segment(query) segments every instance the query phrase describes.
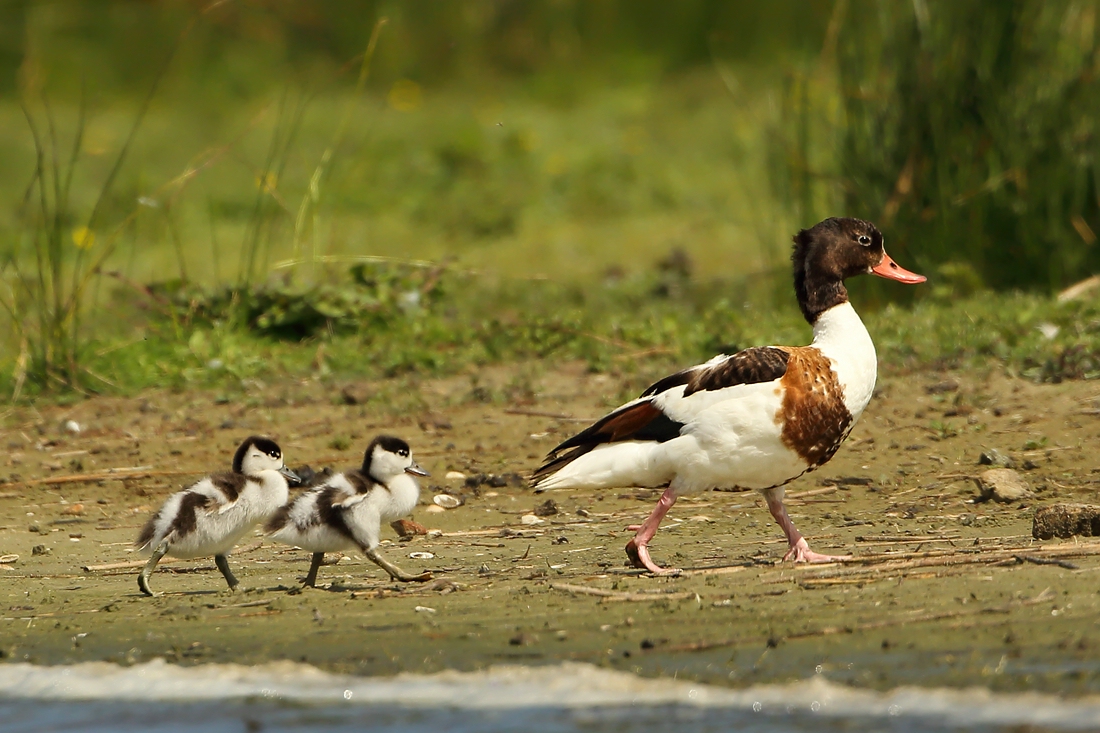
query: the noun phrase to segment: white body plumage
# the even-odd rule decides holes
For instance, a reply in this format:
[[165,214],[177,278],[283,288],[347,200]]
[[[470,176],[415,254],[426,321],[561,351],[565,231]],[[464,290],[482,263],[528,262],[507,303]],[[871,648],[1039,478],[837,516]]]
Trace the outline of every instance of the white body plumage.
[[[332,552],[356,548],[373,549],[380,545],[380,524],[393,521],[409,514],[417,504],[419,496],[419,485],[413,477],[404,473],[391,478],[386,484],[372,482],[365,493],[360,493],[344,473],[331,476],[324,484],[301,495],[289,507],[286,523],[269,534],[272,539],[313,552]],[[329,515],[329,507],[338,511],[346,532],[327,519]]]
[[[652,404],[672,420],[684,424],[679,436],[663,442],[627,441],[599,445],[538,482],[538,489],[671,485],[678,494],[690,494],[718,487],[764,489],[782,485],[806,472],[808,462],[783,439],[784,386],[781,378],[764,382],[733,385],[719,389],[697,391],[685,397],[686,385],[675,386],[652,396]],[[869,402],[876,381],[877,363],[874,345],[861,320],[848,301],[821,314],[814,326],[814,339],[810,347],[828,360],[841,394],[820,394],[818,399],[842,401],[854,424]],[[722,355],[692,369],[697,370],[714,368],[729,357]],[[647,396],[619,408],[651,399]]]
[[[155,516],[152,538],[140,549],[148,554],[164,540],[169,542],[168,555],[188,559],[229,553],[243,535],[258,524],[265,522],[289,499],[287,479],[276,470],[265,470],[254,476],[247,476],[237,496],[233,498],[209,476],[184,490],[172,495]],[[194,527],[180,533],[181,512],[194,511]],[[189,495],[207,497],[206,506],[197,507],[189,499]]]
[[245,533],[277,512],[288,499],[288,479],[297,481],[298,477],[286,467],[279,446],[269,438],[252,435],[239,446],[234,456],[231,472],[214,474],[169,497],[160,510],[147,521],[136,540],[137,548],[152,555],[137,579],[140,590],[148,596],[155,595],[149,585],[150,577],[160,559],[167,554],[186,559],[211,556],[232,590],[239,584],[230,569],[226,556]]
[[272,517],[265,529],[272,539],[311,551],[313,555],[310,569],[304,582],[308,587],[316,584],[317,572],[325,553],[356,547],[395,579],[405,581],[422,581],[431,578],[430,573],[410,574],[385,559],[378,550],[382,522],[390,522],[406,515],[416,506],[419,496],[419,486],[414,477],[429,475],[413,461],[409,444],[398,438],[383,435],[375,438],[366,450],[361,468],[332,476],[319,486],[302,494]]

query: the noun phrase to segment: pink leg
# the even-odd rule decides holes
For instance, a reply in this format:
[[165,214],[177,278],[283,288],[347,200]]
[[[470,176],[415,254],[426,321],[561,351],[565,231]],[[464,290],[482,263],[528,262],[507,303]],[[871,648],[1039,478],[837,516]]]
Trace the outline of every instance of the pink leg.
[[663,518],[675,503],[676,497],[674,489],[669,487],[662,495],[654,509],[642,525],[630,525],[627,529],[636,531],[636,535],[626,544],[626,551],[634,567],[647,569],[654,574],[665,574],[679,571],[663,568],[654,563],[649,555],[648,544],[655,534]]
[[848,559],[852,556],[833,556],[816,553],[810,549],[807,542],[799,531],[795,527],[788,515],[782,502],[783,494],[783,488],[767,490],[763,492],[770,512],[785,533],[790,548],[783,558],[784,561],[791,560],[795,562],[829,562]]

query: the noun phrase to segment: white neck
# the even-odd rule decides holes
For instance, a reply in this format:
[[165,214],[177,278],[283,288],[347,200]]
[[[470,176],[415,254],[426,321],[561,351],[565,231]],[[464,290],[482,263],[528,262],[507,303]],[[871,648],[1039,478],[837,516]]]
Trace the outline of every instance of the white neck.
[[814,325],[814,337],[812,345],[833,361],[833,369],[844,392],[844,403],[854,419],[859,417],[871,398],[877,377],[877,359],[874,345],[863,323],[849,302],[844,302],[827,310],[820,315]]

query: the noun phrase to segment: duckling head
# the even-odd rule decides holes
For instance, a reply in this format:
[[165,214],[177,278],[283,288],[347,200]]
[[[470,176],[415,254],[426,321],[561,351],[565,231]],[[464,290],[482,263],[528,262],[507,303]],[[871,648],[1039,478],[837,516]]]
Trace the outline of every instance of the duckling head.
[[395,437],[382,435],[375,438],[368,447],[365,453],[361,471],[376,481],[385,484],[397,476],[406,473],[416,476],[429,476],[428,472],[423,469],[413,460],[409,445],[403,440]]
[[233,462],[233,472],[251,476],[255,476],[267,470],[277,471],[289,480],[295,482],[300,482],[299,477],[285,465],[281,449],[275,441],[263,436],[249,436],[237,449]]

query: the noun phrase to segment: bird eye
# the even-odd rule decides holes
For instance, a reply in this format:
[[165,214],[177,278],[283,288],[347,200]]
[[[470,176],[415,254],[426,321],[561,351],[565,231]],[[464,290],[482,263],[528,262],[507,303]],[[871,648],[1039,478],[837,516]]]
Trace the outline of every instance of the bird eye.
[[861,235],[858,237],[858,241],[860,244],[865,246],[871,244],[871,238],[866,235]]

